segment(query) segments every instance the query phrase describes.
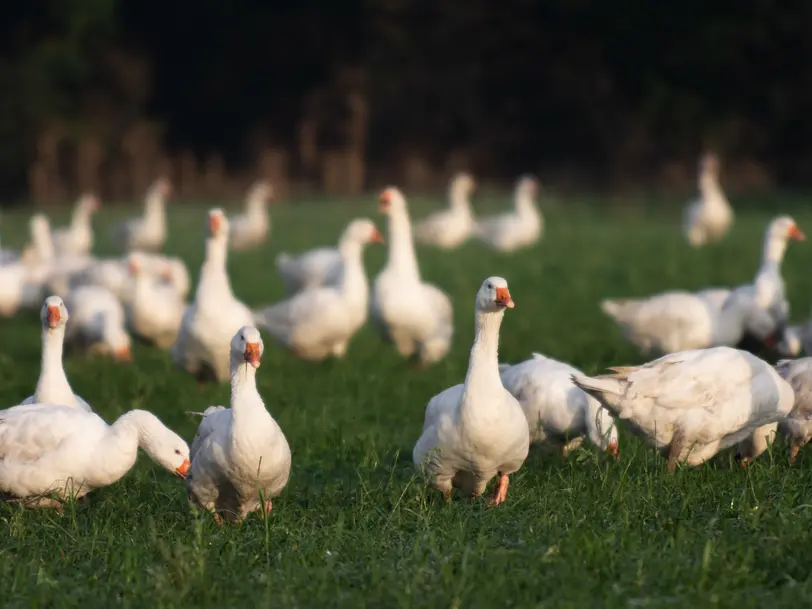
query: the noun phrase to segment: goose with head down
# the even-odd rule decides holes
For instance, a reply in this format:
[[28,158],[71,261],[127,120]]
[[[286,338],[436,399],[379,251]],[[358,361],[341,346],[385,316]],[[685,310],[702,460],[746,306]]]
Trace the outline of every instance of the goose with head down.
[[100,286],[87,285],[73,290],[66,300],[66,305],[72,313],[67,325],[65,339],[67,344],[90,355],[108,356],[122,362],[131,362],[131,339],[126,329],[126,317],[123,305],[113,293]]
[[430,485],[442,492],[445,499],[450,499],[453,488],[458,488],[464,495],[474,498],[481,496],[492,477],[498,478],[489,502],[494,505],[502,503],[507,495],[509,476],[520,468],[528,454],[530,438],[528,424],[520,404],[502,384],[498,363],[499,332],[505,309],[514,306],[506,281],[500,277],[492,277],[485,280],[477,294],[475,304],[475,333],[465,382],[449,388],[432,398],[427,405],[422,433],[413,450],[413,462],[426,476]]
[[22,503],[27,507],[51,507],[59,509],[68,498],[78,498],[95,489],[115,483],[134,466],[139,446],[160,466],[184,478],[190,467],[188,446],[184,440],[163,425],[155,415],[143,410],[134,410],[122,415],[111,426],[94,413],[73,407],[49,404],[30,404],[16,406],[0,412],[0,499]]
[[424,364],[430,364],[443,358],[449,350],[453,333],[453,310],[450,298],[438,288],[422,281],[414,249],[410,220],[405,198],[398,188],[389,187],[380,194],[380,207],[389,219],[389,251],[386,265],[374,282],[370,313],[373,321],[384,339],[393,342],[401,356],[415,356]]

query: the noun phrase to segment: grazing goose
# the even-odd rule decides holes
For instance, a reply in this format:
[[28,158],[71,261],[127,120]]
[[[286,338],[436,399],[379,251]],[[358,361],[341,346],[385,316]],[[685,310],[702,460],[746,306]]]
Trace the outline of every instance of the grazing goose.
[[719,452],[748,438],[758,429],[783,419],[792,409],[795,397],[791,386],[779,376],[772,367],[752,354],[727,347],[710,348],[670,354],[641,366],[609,368],[615,373],[593,377],[577,374],[571,378],[576,385],[600,401],[614,416],[626,421],[634,433],[643,437],[660,452],[667,454],[669,471],[673,472],[678,462],[693,466],[701,464]]
[[596,399],[572,384],[571,379],[572,374],[583,374],[579,369],[535,352],[530,359],[515,365],[500,365],[500,372],[503,385],[516,399],[522,407],[529,426],[531,443],[559,445],[564,456],[571,450],[580,445],[585,437],[595,446],[619,459],[618,436],[614,421],[609,413]]
[[94,194],[86,193],[78,200],[75,207],[70,225],[64,228],[54,230],[52,235],[55,250],[59,253],[85,255],[89,254],[93,245],[93,231],[91,221],[92,214],[99,209],[99,200]]
[[321,360],[329,356],[342,357],[351,338],[366,322],[369,302],[369,286],[363,263],[363,247],[369,243],[383,243],[383,238],[371,220],[363,218],[352,221],[345,230],[339,245],[339,251],[342,258],[342,270],[338,286],[325,286],[302,292],[289,299],[254,313],[256,323],[270,332],[276,340],[290,349],[296,356],[313,361]]
[[97,415],[78,408],[51,404],[31,404],[16,406],[0,412],[0,499],[19,502],[28,507],[61,509],[62,503],[69,498],[78,498],[95,489],[115,483],[134,466],[139,446],[157,463],[169,471],[183,477],[189,469],[189,450],[185,441],[167,428],[151,413],[141,410],[133,410],[123,415],[110,426]]
[[231,407],[213,406],[200,413],[203,417],[191,449],[191,470],[188,482],[189,497],[199,506],[213,513],[217,522],[221,523],[223,518],[230,521],[241,521],[250,513],[260,509],[269,514],[272,508],[272,499],[282,491],[289,479],[291,463],[291,452],[287,441],[280,427],[266,409],[256,385],[256,370],[260,365],[263,345],[258,329],[247,326],[238,330],[231,342],[229,352],[231,372]]
[[146,251],[158,251],[163,248],[166,238],[166,219],[165,202],[171,191],[171,184],[167,178],[163,177],[155,181],[148,191],[146,196],[143,216],[127,220],[118,225],[113,234],[114,241],[125,251],[141,250]]
[[202,266],[194,300],[185,310],[176,342],[172,347],[172,358],[175,363],[202,380],[212,376],[220,383],[230,379],[229,345],[234,334],[240,327],[253,325],[253,315],[246,305],[236,299],[232,291],[226,265],[228,249],[229,223],[222,210],[216,208],[209,211],[208,216],[205,259]]
[[517,181],[514,194],[515,206],[515,211],[484,219],[478,222],[476,231],[481,240],[495,250],[503,252],[511,252],[530,245],[538,241],[541,237],[544,225],[543,217],[536,207],[534,200],[539,188],[539,183],[534,177],[524,176]]
[[698,247],[720,239],[727,233],[733,222],[733,211],[723,192],[719,183],[719,160],[715,154],[707,153],[700,160],[698,181],[700,194],[699,198],[690,202],[685,209],[683,221],[683,232],[690,245]]
[[528,425],[520,404],[503,386],[499,375],[498,356],[499,331],[505,309],[514,307],[506,281],[498,276],[485,279],[477,294],[475,308],[475,335],[465,382],[445,390],[431,399],[426,408],[422,434],[413,449],[414,464],[425,473],[431,486],[441,491],[446,500],[450,499],[453,487],[460,489],[463,494],[475,498],[481,496],[487,484],[495,476],[499,477],[489,502],[494,506],[504,501],[508,490],[509,475],[519,469],[527,457],[530,439]]
[[67,326],[65,338],[66,343],[89,355],[109,356],[121,362],[131,362],[131,339],[126,330],[126,319],[124,307],[112,292],[100,286],[87,285],[73,290],[66,300],[66,304],[71,313]]
[[62,299],[57,296],[51,296],[45,300],[41,311],[42,335],[41,370],[34,394],[20,404],[50,404],[78,408],[88,412],[93,411],[88,403],[82,398],[74,393],[68,381],[64,370],[62,358],[65,328],[69,318],[68,312]]
[[415,238],[420,242],[448,250],[458,247],[472,235],[476,224],[473,215],[469,198],[475,187],[475,181],[469,173],[460,173],[453,178],[449,190],[450,205],[449,209],[434,213],[415,225]]
[[778,423],[778,430],[788,443],[790,447],[790,460],[794,462],[801,448],[812,439],[812,357],[806,357],[795,360],[780,360],[775,367],[778,374],[787,381],[794,391],[795,399],[794,407],[786,418]]
[[437,287],[422,281],[415,254],[406,200],[398,189],[391,187],[384,190],[380,196],[380,208],[389,217],[389,250],[387,264],[374,282],[371,309],[372,319],[384,339],[393,342],[401,355],[406,357],[417,356],[423,364],[430,364],[443,358],[449,350],[453,333],[453,309],[449,297]]
[[244,213],[232,218],[230,225],[230,236],[229,243],[232,250],[244,250],[262,243],[266,238],[270,229],[270,222],[266,206],[273,193],[273,189],[269,183],[261,181],[252,186],[247,195]]

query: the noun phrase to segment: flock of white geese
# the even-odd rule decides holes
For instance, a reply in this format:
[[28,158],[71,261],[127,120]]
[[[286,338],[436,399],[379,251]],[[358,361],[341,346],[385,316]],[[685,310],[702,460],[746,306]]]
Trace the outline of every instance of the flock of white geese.
[[[472,177],[462,173],[451,182],[449,207],[412,226],[405,196],[393,186],[380,193],[380,209],[388,219],[388,261],[370,287],[363,261],[364,247],[385,240],[371,219],[353,219],[333,246],[294,255],[279,253],[275,264],[289,294],[283,301],[253,311],[233,293],[227,268],[227,250],[248,248],[264,242],[271,228],[267,205],[273,190],[264,182],[249,190],[244,213],[229,219],[220,208],[209,210],[205,229],[205,257],[192,301],[188,302],[190,278],[183,261],[159,254],[167,237],[165,203],[171,184],[160,178],[148,191],[143,215],[120,224],[112,236],[126,253],[122,258],[93,258],[92,214],[100,204],[91,194],[80,198],[69,226],[52,230],[44,214],[30,220],[31,243],[20,252],[0,250],[0,315],[9,317],[26,308],[41,308],[42,365],[34,394],[0,413],[0,498],[30,507],[55,507],[122,478],[134,464],[139,446],[157,463],[186,480],[190,501],[222,521],[239,521],[256,510],[267,514],[290,478],[291,454],[288,442],[257,391],[256,376],[265,349],[259,328],[298,358],[313,360],[344,356],[353,336],[371,318],[381,337],[402,355],[428,366],[448,354],[454,329],[452,301],[440,288],[422,281],[414,241],[451,250],[474,236],[498,251],[511,252],[540,240],[544,221],[536,205],[537,181],[525,176],[516,183],[514,210],[492,218],[476,219],[469,200],[475,186]],[[736,345],[747,335],[793,356],[799,353],[806,329],[787,326],[788,308],[780,266],[788,241],[805,238],[791,217],[775,218],[766,231],[762,264],[751,284],[696,292],[671,292],[635,300],[605,300],[600,306],[642,352],[662,356],[644,365],[611,368],[611,374],[590,377],[566,363],[538,354],[516,365],[498,363],[498,342],[502,317],[514,304],[505,278],[487,277],[475,295],[475,337],[464,382],[440,392],[427,403],[422,432],[413,449],[414,465],[447,500],[455,489],[477,499],[495,477],[489,503],[505,501],[510,476],[524,464],[531,443],[556,446],[564,455],[585,441],[620,459],[617,419],[667,456],[671,472],[678,464],[699,465],[734,444],[742,465],[759,456],[779,434],[789,443],[792,460],[812,435],[812,358],[781,361],[774,367]],[[134,409],[108,425],[71,387],[62,365],[63,346],[130,361],[130,334],[170,351],[174,364],[201,379],[231,380],[231,405],[205,408],[191,446],[148,411]],[[684,231],[688,242],[696,247],[720,238],[730,229],[734,215],[718,183],[718,160],[710,154],[700,162],[700,197],[686,207]]]

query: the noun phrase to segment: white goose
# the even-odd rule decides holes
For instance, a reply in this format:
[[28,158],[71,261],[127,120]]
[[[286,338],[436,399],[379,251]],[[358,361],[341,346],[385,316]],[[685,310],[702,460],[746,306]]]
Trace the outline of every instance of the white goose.
[[166,238],[166,219],[165,202],[171,191],[171,184],[167,178],[162,177],[155,181],[146,194],[144,213],[142,217],[134,218],[125,221],[118,225],[113,234],[114,241],[126,251],[140,250],[149,251],[157,251],[163,248]]
[[683,223],[683,231],[688,242],[695,248],[720,239],[728,232],[733,221],[733,211],[719,183],[719,160],[715,154],[708,153],[701,158],[699,166],[699,176],[698,180],[700,195],[698,199],[690,202],[685,208]]
[[15,315],[23,304],[25,295],[27,272],[25,267],[21,261],[13,261],[0,264],[0,316],[5,317],[11,317]]
[[478,221],[476,232],[481,240],[495,250],[503,252],[512,252],[520,248],[528,246],[538,241],[541,237],[544,225],[543,217],[536,207],[534,200],[539,188],[538,180],[530,176],[524,176],[517,181],[514,195],[515,211]]
[[204,417],[191,447],[191,470],[188,483],[189,496],[198,505],[212,512],[218,524],[224,518],[230,521],[241,521],[251,512],[263,509],[267,515],[271,511],[273,498],[281,492],[288,482],[291,464],[291,452],[287,441],[280,427],[266,409],[256,385],[256,369],[260,366],[263,344],[257,328],[244,326],[234,336],[229,349],[231,373],[231,407],[214,406],[201,413]]
[[163,349],[169,349],[174,343],[177,337],[186,306],[182,297],[176,289],[169,284],[158,281],[156,277],[149,273],[145,257],[139,252],[133,252],[129,258],[129,269],[134,278],[132,301],[127,309],[129,325],[136,334]]
[[463,494],[476,498],[482,495],[487,484],[494,476],[499,476],[489,503],[496,505],[504,501],[508,490],[509,475],[520,468],[527,456],[529,447],[529,431],[527,421],[519,403],[503,386],[499,376],[498,357],[499,330],[505,309],[514,307],[505,279],[493,276],[485,280],[476,297],[475,314],[475,336],[464,384],[454,386],[433,397],[427,405],[422,434],[412,451],[415,465],[424,471],[431,485],[441,491],[446,500],[450,499],[453,487],[459,488]]
[[172,348],[172,358],[175,363],[201,379],[211,374],[220,382],[228,380],[230,375],[229,345],[234,334],[239,328],[253,324],[253,315],[246,305],[236,299],[232,291],[226,266],[229,229],[228,220],[221,209],[216,208],[209,211],[205,259],[200,272],[200,276],[194,301],[185,311],[177,339]]
[[795,398],[794,406],[785,420],[779,422],[778,429],[790,445],[790,460],[794,462],[801,448],[812,439],[812,357],[805,357],[795,360],[780,360],[775,367],[778,374],[789,383],[794,392]]
[[90,354],[109,356],[119,361],[128,362],[132,361],[131,350],[131,339],[126,330],[126,318],[123,305],[112,292],[100,286],[86,285],[73,290],[66,300],[66,305],[71,312],[66,331],[66,343]]
[[68,497],[78,498],[97,488],[113,484],[124,476],[134,465],[139,446],[162,467],[183,477],[189,469],[189,451],[185,441],[167,428],[151,413],[141,410],[133,410],[121,416],[112,426],[95,414],[73,407],[48,404],[31,404],[16,406],[0,412],[0,499],[20,502],[29,507],[51,507],[59,509]]
[[741,340],[747,328],[755,329],[761,336],[766,336],[775,328],[769,312],[758,306],[752,294],[745,291],[733,291],[729,295],[720,309],[713,300],[700,295],[686,292],[668,292],[642,299],[624,299],[604,300],[601,304],[602,310],[618,324],[626,339],[639,348],[643,354],[661,354],[719,346],[736,346]]
[[363,263],[363,247],[369,243],[383,243],[383,238],[371,220],[363,218],[352,221],[344,231],[339,246],[342,263],[341,277],[337,286],[325,286],[302,292],[289,299],[255,313],[255,322],[269,331],[275,339],[289,348],[295,355],[311,361],[321,360],[329,356],[342,357],[351,338],[366,323],[369,301],[369,286]]
[[282,278],[288,295],[324,286],[336,285],[340,281],[342,267],[341,256],[338,248],[326,247],[307,251],[294,257],[286,252],[280,252],[275,259],[275,265],[278,273]]
[[437,212],[417,223],[415,227],[415,238],[420,242],[436,246],[443,249],[451,249],[459,246],[473,234],[476,225],[469,198],[475,187],[475,181],[469,173],[460,173],[454,177],[449,188],[449,195],[450,205],[449,209]]
[[596,398],[617,417],[627,421],[633,432],[642,436],[658,450],[668,455],[668,468],[673,472],[678,462],[698,466],[720,451],[749,437],[759,428],[779,421],[789,413],[794,403],[794,391],[770,365],[749,353],[726,347],[686,351],[668,355],[641,366],[609,368],[615,373],[593,377],[573,374],[573,383]]
[[64,228],[53,230],[52,236],[55,249],[58,253],[78,254],[85,255],[89,253],[93,245],[93,231],[91,221],[91,215],[99,209],[99,200],[94,194],[86,193],[78,200],[75,207],[70,225]]
[[580,445],[586,435],[592,444],[619,459],[618,436],[614,421],[608,411],[594,398],[571,383],[571,375],[584,373],[570,365],[534,352],[531,359],[515,365],[500,365],[502,383],[521,405],[529,426],[531,442],[561,446],[563,455]]
[[393,341],[401,356],[417,356],[423,364],[436,362],[446,355],[450,347],[453,331],[453,309],[449,297],[438,288],[422,281],[414,250],[406,200],[398,189],[389,187],[380,194],[381,210],[389,216],[389,248],[387,264],[375,280],[371,305],[371,316],[385,340]]
[[268,201],[273,196],[273,190],[269,182],[259,181],[248,191],[244,213],[232,218],[230,225],[230,245],[232,250],[243,250],[261,243],[265,240],[270,229],[270,221],[266,206]]
[[81,409],[88,412],[93,411],[88,403],[82,398],[74,393],[68,381],[64,370],[62,357],[65,332],[65,328],[69,318],[68,312],[62,299],[57,296],[51,296],[45,300],[41,311],[42,335],[41,370],[34,394],[20,404],[49,404],[66,406]]

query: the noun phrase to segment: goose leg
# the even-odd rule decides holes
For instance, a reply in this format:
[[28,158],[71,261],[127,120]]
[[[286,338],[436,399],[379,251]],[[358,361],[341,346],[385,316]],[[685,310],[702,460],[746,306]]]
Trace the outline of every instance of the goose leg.
[[499,478],[494,488],[490,499],[489,500],[488,505],[495,506],[505,501],[509,483],[508,475],[500,472],[498,474]]
[[269,499],[264,502],[264,510],[266,515],[270,515],[270,514],[272,510],[272,501]]
[[684,435],[679,428],[673,435],[669,448],[668,461],[668,472],[673,474],[676,470],[678,460],[682,451],[684,440]]
[[794,463],[799,453],[801,445],[798,441],[793,440],[790,445],[790,464]]

